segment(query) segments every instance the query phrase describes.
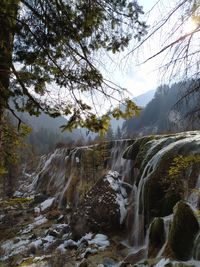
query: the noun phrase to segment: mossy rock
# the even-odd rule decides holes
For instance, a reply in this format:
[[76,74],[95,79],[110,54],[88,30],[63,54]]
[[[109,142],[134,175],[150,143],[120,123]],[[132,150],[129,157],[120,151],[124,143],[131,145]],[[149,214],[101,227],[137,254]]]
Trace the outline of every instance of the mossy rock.
[[170,230],[169,235],[168,244],[175,258],[175,259],[182,260],[188,260],[191,258],[194,241],[196,235],[199,230],[199,224],[193,212],[189,206],[185,202],[181,201],[179,202],[178,202],[174,209],[174,217]]
[[130,146],[126,149],[123,155],[123,158],[126,159],[137,160],[135,159],[139,156],[137,155],[140,154],[141,160],[145,153],[143,153],[145,149],[144,149],[146,144],[150,141],[154,140],[155,138],[155,136],[144,136],[146,137],[139,138]]
[[155,257],[164,244],[165,240],[165,235],[164,222],[162,218],[158,217],[154,219],[150,227],[149,238],[149,242],[148,257]]

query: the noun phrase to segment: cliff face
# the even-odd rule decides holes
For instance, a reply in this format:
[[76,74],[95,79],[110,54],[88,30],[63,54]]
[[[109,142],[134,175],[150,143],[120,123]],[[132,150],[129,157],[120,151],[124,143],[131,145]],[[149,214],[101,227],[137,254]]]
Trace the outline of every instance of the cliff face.
[[[177,260],[189,260],[193,255],[196,260],[200,260],[198,251],[200,238],[198,234],[199,228],[198,218],[200,205],[199,191],[200,187],[200,132],[195,131],[169,135],[159,135],[143,137],[136,140],[124,140],[109,142],[87,147],[80,147],[72,149],[60,148],[53,153],[42,157],[37,169],[31,176],[33,182],[25,189],[35,196],[32,205],[35,212],[44,215],[46,219],[53,220],[61,218],[69,227],[69,235],[63,237],[60,233],[59,246],[67,253],[69,244],[77,249],[83,242],[82,237],[91,232],[98,235],[100,233],[107,234],[110,239],[114,238],[115,242],[111,243],[111,247],[118,242],[125,239],[127,245],[118,244],[115,252],[121,262],[124,257],[124,264],[134,264],[141,259],[155,258],[155,265],[159,258],[166,257]],[[92,249],[92,234],[84,250]],[[49,228],[50,222],[45,221]],[[53,228],[53,235],[57,235]],[[68,242],[69,237],[74,240]]]

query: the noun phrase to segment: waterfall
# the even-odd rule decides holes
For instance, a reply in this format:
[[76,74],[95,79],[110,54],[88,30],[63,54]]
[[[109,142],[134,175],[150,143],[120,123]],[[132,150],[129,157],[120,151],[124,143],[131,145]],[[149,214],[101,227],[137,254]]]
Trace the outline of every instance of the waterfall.
[[122,157],[124,152],[131,143],[133,143],[133,140],[129,139],[124,139],[126,140],[119,140],[113,141],[113,145],[111,149],[110,157],[110,161],[108,165],[108,168],[113,171],[117,171],[121,176],[121,180],[124,181],[130,180],[131,174],[131,170],[133,165],[133,161],[131,160],[127,160]]
[[[136,191],[136,187],[134,185],[134,194],[135,198],[133,200],[135,204],[134,207],[135,211],[131,235],[130,241],[132,246],[138,250],[141,248],[145,247],[147,242],[145,242],[146,238],[145,237],[146,228],[148,228],[148,225],[145,225],[145,221],[144,218],[145,214],[144,205],[144,198],[145,200],[144,191],[145,187],[149,178],[153,173],[158,165],[162,157],[169,151],[176,147],[180,147],[188,143],[195,141],[199,141],[200,137],[195,134],[186,133],[183,139],[183,133],[175,135],[177,136],[164,137],[158,140],[149,141],[150,147],[147,152],[146,156],[143,160],[144,163],[149,156],[152,157],[148,160],[140,178],[139,183]],[[164,219],[166,227],[166,233],[169,226],[169,221]],[[151,154],[155,151],[155,154]]]
[[[129,205],[128,210],[132,209],[132,213],[130,217],[131,223],[129,222],[130,229],[128,241],[135,251],[148,247],[148,231],[151,221],[146,217],[145,202],[145,190],[149,180],[157,168],[161,160],[165,154],[174,149],[178,151],[185,145],[195,142],[198,143],[200,139],[199,133],[192,133],[184,133],[160,137],[156,136],[153,140],[151,139],[146,140],[144,153],[141,158],[141,163],[138,177],[134,177],[134,160],[130,159],[124,159],[122,156],[125,150],[138,141],[129,139],[103,143],[98,145],[71,149],[61,148],[55,150],[54,153],[42,157],[33,183],[36,189],[40,187],[46,190],[47,194],[56,196],[60,207],[66,207],[67,197],[68,192],[73,185],[73,207],[78,206],[80,195],[80,187],[82,187],[82,183],[88,183],[88,190],[102,175],[101,168],[105,171],[111,170],[116,171],[120,174],[122,182],[128,186],[130,191],[129,198]],[[192,206],[196,208],[198,203],[198,196],[193,192],[188,199]],[[166,239],[167,237],[170,219],[171,217],[163,217],[165,227]],[[164,250],[164,245],[157,255],[161,256]],[[200,174],[197,183],[197,188],[200,188]],[[106,149],[106,156],[98,156]],[[90,173],[86,173],[88,161],[90,164],[88,168]],[[102,166],[99,166],[98,160],[101,161]],[[200,153],[195,146],[196,152],[193,153]],[[76,181],[73,180],[76,175]]]
[[170,224],[172,222],[173,218],[173,214],[170,215],[165,217],[162,217],[164,222],[164,226],[165,238],[165,242],[164,244],[161,248],[156,257],[158,258],[161,257],[164,251],[167,244],[169,232]]

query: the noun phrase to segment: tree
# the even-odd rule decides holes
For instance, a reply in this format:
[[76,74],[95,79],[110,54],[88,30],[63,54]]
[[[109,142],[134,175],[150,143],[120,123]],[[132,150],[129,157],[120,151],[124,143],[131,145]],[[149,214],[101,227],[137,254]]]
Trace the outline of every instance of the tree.
[[[152,23],[151,27],[148,31],[148,35],[130,52],[134,52],[143,47],[150,44],[151,41],[154,46],[152,54],[147,56],[143,61],[143,63],[152,60],[159,60],[162,62],[160,67],[168,81],[185,80],[190,79],[191,82],[188,86],[188,90],[181,95],[177,103],[180,104],[184,101],[185,102],[192,98],[200,100],[200,79],[199,75],[200,57],[199,41],[200,23],[200,0],[183,0],[166,2],[161,0],[157,2],[150,12],[156,19],[154,23]],[[199,117],[200,113],[200,107],[198,103],[188,112],[187,116]],[[195,78],[196,83],[193,82]],[[160,19],[158,18],[160,13]],[[159,57],[163,56],[163,58]]]
[[23,149],[25,145],[24,140],[28,133],[30,133],[30,129],[26,126],[21,127],[19,132],[12,122],[8,114],[6,114],[3,121],[2,122],[2,133],[3,131],[2,138],[2,146],[0,166],[0,184],[3,184],[3,191],[4,195],[9,196],[11,196],[13,192],[14,188],[15,184],[16,186],[17,177],[19,173],[19,165],[21,160],[21,156],[24,156],[25,150],[21,153],[19,152],[23,150]]
[[[66,128],[71,129],[78,126],[86,127],[93,131],[97,131],[108,128],[109,116],[105,115],[100,118],[92,108],[94,102],[92,97],[96,94],[100,97],[104,97],[108,99],[115,99],[115,95],[120,95],[125,91],[104,78],[100,70],[97,66],[97,54],[104,51],[115,53],[122,51],[126,48],[132,38],[139,39],[146,33],[146,24],[139,18],[143,11],[136,1],[122,0],[117,1],[89,0],[70,0],[66,1],[62,0],[2,0],[0,8],[0,89],[1,96],[0,105],[0,122],[5,108],[14,113],[9,104],[12,97],[16,107],[20,111],[27,111],[32,115],[38,115],[41,110],[55,117],[64,114],[70,117]],[[46,101],[42,101],[40,96],[48,94],[48,84],[58,89],[65,88],[66,100],[61,99],[59,106]],[[122,115],[119,109],[113,110],[115,117],[133,114],[137,111],[136,105],[127,99],[127,109]],[[92,106],[85,101],[89,96],[93,102]]]

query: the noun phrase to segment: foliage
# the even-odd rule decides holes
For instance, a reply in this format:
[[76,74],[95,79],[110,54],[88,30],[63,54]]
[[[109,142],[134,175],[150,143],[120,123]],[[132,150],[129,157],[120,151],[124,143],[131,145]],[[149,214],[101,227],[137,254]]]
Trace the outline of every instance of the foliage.
[[18,149],[22,148],[23,144],[23,140],[30,132],[31,131],[29,127],[25,125],[21,125],[19,133],[17,130],[11,123],[10,121],[4,123],[3,128],[3,146],[2,155],[1,155],[3,159],[0,164],[1,164],[0,169],[0,175],[7,173],[7,167],[10,163],[15,164],[19,161],[19,158]]
[[167,196],[169,196],[175,192],[182,191],[180,192],[182,195],[189,190],[189,188],[184,188],[188,186],[188,182],[185,184],[184,180],[188,181],[189,178],[189,172],[191,169],[191,167],[197,164],[199,165],[200,161],[200,155],[196,154],[194,155],[189,155],[187,156],[179,155],[175,157],[174,158],[169,168],[167,177],[169,185],[169,187],[167,190]]
[[[130,40],[134,38],[138,40],[145,34],[147,26],[140,18],[143,13],[142,8],[134,1],[127,0],[113,1],[103,1],[61,0],[57,1],[43,0],[3,0],[0,9],[0,25],[4,25],[0,32],[0,58],[10,58],[2,67],[5,71],[7,80],[3,84],[3,77],[0,76],[1,88],[3,99],[1,104],[5,108],[9,108],[9,99],[12,97],[18,110],[28,112],[32,115],[39,115],[42,110],[54,117],[64,114],[69,117],[68,125],[63,126],[63,130],[75,128],[79,126],[86,127],[95,132],[108,129],[109,121],[109,114],[101,117],[96,113],[94,101],[89,105],[87,98],[92,100],[94,95],[103,101],[111,99],[120,100],[125,90],[105,79],[98,65],[99,54],[104,52],[115,53],[122,51],[128,46]],[[117,109],[112,112],[115,118],[131,116],[139,110],[130,100],[125,100],[127,108],[124,113]],[[46,97],[49,93],[49,84],[58,95],[65,88],[64,98],[60,98],[59,103],[42,100],[42,96]],[[10,80],[10,87],[8,88],[8,80]],[[9,33],[11,38],[6,38]],[[10,47],[9,52],[5,47]]]
[[[20,129],[19,130],[14,126],[10,120],[8,114],[3,122],[2,129],[2,144],[1,148],[2,150],[0,156],[0,178],[3,178],[4,188],[6,183],[8,184],[8,182],[12,188],[11,182],[12,183],[13,183],[13,179],[17,180],[17,173],[16,169],[18,165],[20,162],[20,155],[19,151],[23,149],[25,145],[24,140],[24,138],[31,132],[30,128],[25,125],[21,125]],[[10,190],[9,188],[6,189]],[[10,174],[13,173],[12,175]]]
[[200,155],[195,155],[183,156],[181,155],[174,158],[168,173],[171,180],[175,180],[179,178],[184,172],[184,171],[188,170],[189,167],[196,163],[200,163]]

